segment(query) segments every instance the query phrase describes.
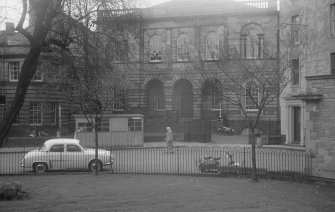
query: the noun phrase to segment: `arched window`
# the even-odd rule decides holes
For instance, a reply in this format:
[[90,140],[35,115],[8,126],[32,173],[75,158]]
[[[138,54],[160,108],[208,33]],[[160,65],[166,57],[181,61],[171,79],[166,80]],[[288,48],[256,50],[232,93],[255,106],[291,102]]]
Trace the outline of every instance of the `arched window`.
[[189,40],[187,36],[187,34],[183,33],[184,34],[180,34],[177,38],[177,60],[180,61],[188,61],[189,59]]
[[219,37],[217,33],[215,32],[211,32],[207,35],[206,40],[206,60],[217,60],[219,57]]
[[243,31],[242,29],[241,42],[241,54],[242,58],[247,59],[259,59],[263,58],[264,46],[264,35],[261,28],[260,27],[254,28],[250,27],[245,27]]
[[245,84],[245,109],[248,111],[258,111],[259,105],[259,87],[255,82],[251,81],[250,81]]
[[162,52],[161,47],[161,37],[159,35],[155,35],[150,38],[149,46],[150,50],[150,62],[161,62],[161,56]]

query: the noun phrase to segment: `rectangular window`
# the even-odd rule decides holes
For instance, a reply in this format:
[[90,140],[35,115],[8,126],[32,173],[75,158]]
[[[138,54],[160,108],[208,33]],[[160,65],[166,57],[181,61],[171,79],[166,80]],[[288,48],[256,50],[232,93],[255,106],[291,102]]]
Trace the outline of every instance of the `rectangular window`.
[[51,103],[51,118],[50,120],[51,124],[57,124],[58,112],[59,108],[58,107],[58,103]]
[[160,90],[158,90],[157,101],[157,110],[160,111],[164,110],[165,109],[165,105],[164,94],[162,96],[162,91]]
[[241,44],[241,57],[242,59],[246,59],[247,57],[247,37],[246,35],[242,35],[241,38],[241,42],[240,40]]
[[219,56],[219,36],[214,32],[207,34],[206,43],[206,60],[218,60]]
[[30,106],[29,123],[32,125],[42,125],[42,103],[40,102],[32,102],[31,101]]
[[258,37],[258,58],[261,59],[264,57],[264,36],[263,34],[259,34]]
[[96,123],[98,130],[98,132],[108,132],[109,130],[109,119],[107,118],[97,118],[96,121],[95,125]]
[[43,72],[42,65],[38,65],[37,68],[37,69],[33,78],[33,81],[40,82],[44,81],[43,80]]
[[155,35],[150,38],[150,42],[149,46],[150,50],[150,62],[161,62],[161,37],[159,35]]
[[20,62],[9,62],[8,64],[9,76],[9,80],[12,81],[18,81],[20,73]]
[[189,40],[186,34],[182,34],[178,36],[177,41],[177,61],[189,61],[190,57],[189,50]]
[[330,5],[330,30],[331,36],[335,36],[335,3],[334,3]]
[[114,93],[113,110],[118,111],[123,111],[125,108],[125,94],[124,90],[120,89],[116,89],[115,88]]
[[139,117],[131,117],[133,118],[129,118],[128,121],[128,127],[129,131],[141,131],[142,129],[142,119]]
[[212,110],[216,110],[221,109],[220,96],[220,91],[219,93],[218,89],[213,88],[212,90],[211,97],[211,106]]
[[258,111],[259,97],[259,87],[253,83],[252,82],[248,82],[250,83],[247,83],[246,88],[245,100],[246,108],[247,111]]
[[83,122],[79,122],[77,128],[79,132],[91,132],[93,131],[93,127],[91,123]]
[[[20,113],[18,113],[13,122],[14,125],[20,124]],[[13,103],[13,101],[9,101],[7,102],[8,106],[7,104],[7,109],[9,109]]]
[[0,107],[0,121],[3,120],[4,116],[4,108]]
[[335,74],[335,52],[334,52],[332,53],[331,53],[330,57],[331,55],[331,74]]
[[299,59],[293,59],[292,62],[291,71],[292,69],[292,84],[295,85],[299,85],[300,72],[299,68],[300,70],[299,63]]
[[293,44],[299,43],[299,28],[300,20],[299,15],[296,15],[291,17],[291,40]]

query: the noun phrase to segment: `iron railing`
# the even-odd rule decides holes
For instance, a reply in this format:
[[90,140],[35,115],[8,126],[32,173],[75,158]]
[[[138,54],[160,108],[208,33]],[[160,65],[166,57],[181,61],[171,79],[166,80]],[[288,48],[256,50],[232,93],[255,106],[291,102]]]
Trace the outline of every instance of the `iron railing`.
[[[251,158],[252,154],[250,147],[183,147],[179,146],[173,148],[173,153],[166,153],[167,148],[161,147],[129,148],[115,148],[111,149],[111,154],[115,156],[114,167],[106,167],[102,173],[143,174],[163,174],[186,175],[213,175],[226,176],[234,175],[248,177],[252,176],[252,162]],[[311,152],[308,150],[281,148],[271,148],[265,147],[256,149],[257,176],[268,178],[285,179],[302,180],[311,175],[312,165],[311,158]],[[0,150],[0,175],[17,174],[34,174],[33,169],[20,167],[20,163],[24,155],[31,149],[25,148],[9,148]],[[79,154],[70,157],[62,155],[63,162],[63,166],[70,163],[68,159],[78,161],[73,163],[79,163],[83,160]],[[88,164],[86,169],[79,170],[82,172],[88,172]]]

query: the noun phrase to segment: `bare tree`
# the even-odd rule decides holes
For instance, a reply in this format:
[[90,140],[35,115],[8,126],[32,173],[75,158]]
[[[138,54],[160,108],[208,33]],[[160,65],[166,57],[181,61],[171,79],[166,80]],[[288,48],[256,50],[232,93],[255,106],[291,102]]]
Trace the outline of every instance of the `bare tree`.
[[[15,29],[28,40],[30,45],[28,53],[21,68],[20,74],[13,103],[5,115],[0,125],[0,148],[11,127],[24,102],[28,88],[37,68],[38,61],[42,52],[56,46],[61,49],[66,50],[73,44],[76,37],[77,29],[87,28],[94,31],[94,25],[98,15],[98,11],[103,10],[127,9],[136,6],[140,0],[59,0],[22,0],[22,11],[20,20]],[[31,26],[27,28],[23,28],[28,12],[28,1],[31,14],[30,20]]]
[[[101,131],[102,125],[102,121],[106,114],[112,113],[114,103],[130,85],[123,77],[133,68],[131,61],[134,57],[131,50],[138,44],[133,40],[132,45],[129,40],[133,35],[138,34],[141,28],[141,15],[137,10],[131,9],[123,9],[107,10],[103,9],[99,11],[97,20],[86,18],[84,22],[79,24],[84,26],[75,27],[75,37],[73,37],[71,45],[66,49],[60,49],[61,58],[63,58],[63,63],[67,70],[58,77],[61,83],[59,88],[64,94],[74,107],[79,108],[79,112],[82,113],[93,130],[95,146],[95,164],[98,164],[99,131]],[[86,5],[76,8],[76,13],[87,13],[87,11],[82,11],[92,6],[89,0]],[[98,174],[99,170],[99,166],[95,165],[95,173]],[[124,104],[123,101],[118,103]],[[90,30],[94,27],[94,31]]]
[[[267,44],[264,40],[262,36],[251,31],[246,31],[244,36],[238,45],[232,44],[237,42],[229,40],[223,44],[223,48],[207,41],[206,50],[211,56],[212,63],[214,62],[216,66],[216,71],[209,71],[210,64],[204,60],[200,52],[197,53],[198,59],[192,65],[198,72],[202,76],[203,80],[209,82],[205,88],[209,92],[215,90],[221,104],[224,102],[238,107],[245,119],[245,123],[249,130],[249,141],[252,145],[252,158],[253,180],[257,182],[256,149],[255,134],[260,120],[266,107],[272,103],[279,100],[280,95],[285,88],[291,81],[296,79],[297,75],[291,74],[292,68],[292,59],[300,57],[304,52],[305,46],[307,39],[307,35],[302,33],[304,27],[297,23],[294,27],[295,31],[304,39],[303,45],[296,45],[292,40],[292,33],[288,33],[284,29],[292,26],[289,24],[281,24],[274,33],[279,42],[274,45]],[[277,48],[276,52],[266,46],[271,46]],[[282,37],[280,39],[280,28],[287,33],[282,33]],[[279,45],[283,48],[280,54],[279,50]],[[279,39],[282,41],[280,44]]]

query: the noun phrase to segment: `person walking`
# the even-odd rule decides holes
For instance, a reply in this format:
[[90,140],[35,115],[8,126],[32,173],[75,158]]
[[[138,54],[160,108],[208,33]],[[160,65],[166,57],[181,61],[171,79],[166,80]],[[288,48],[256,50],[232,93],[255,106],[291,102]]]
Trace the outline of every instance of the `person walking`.
[[173,132],[170,127],[166,127],[167,132],[166,135],[165,139],[167,147],[167,149],[166,153],[173,153],[173,143],[174,137]]

